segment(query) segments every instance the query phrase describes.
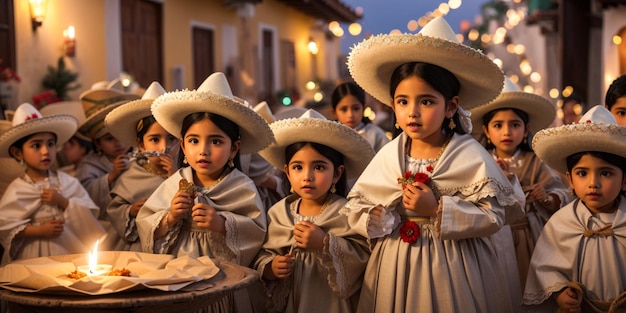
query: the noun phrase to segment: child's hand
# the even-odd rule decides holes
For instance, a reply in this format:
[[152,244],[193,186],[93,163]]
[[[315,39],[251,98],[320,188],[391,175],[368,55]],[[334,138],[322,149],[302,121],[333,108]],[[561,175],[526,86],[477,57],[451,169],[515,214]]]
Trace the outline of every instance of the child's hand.
[[382,205],[379,205],[375,207],[369,212],[372,215],[377,216],[381,216],[382,214],[383,209]]
[[45,204],[55,206],[63,210],[67,208],[69,200],[64,197],[57,191],[53,189],[43,189],[41,193],[41,201]]
[[438,202],[431,188],[426,184],[419,182],[415,182],[412,184],[407,185],[403,192],[402,202],[405,208],[415,212],[422,216],[436,216],[436,211],[438,207]]
[[502,169],[504,173],[508,176],[510,175],[509,166],[508,162],[505,161],[505,160],[498,158],[496,161],[497,165]]
[[306,221],[302,221],[294,226],[293,232],[296,246],[305,249],[319,251],[323,251],[323,241],[326,234],[320,227],[312,223]]
[[293,266],[293,260],[290,254],[286,254],[288,255],[274,257],[271,263],[271,273],[267,273],[266,278],[271,279],[283,279],[289,277],[291,274]]
[[128,155],[124,154],[120,155],[119,155],[114,159],[113,164],[113,168],[109,174],[109,184],[111,184],[127,169],[128,165],[129,159]]
[[129,215],[132,217],[136,217],[140,209],[144,204],[147,200],[148,199],[140,199],[132,204],[129,210]]
[[171,202],[170,211],[170,215],[172,220],[170,225],[173,225],[179,222],[185,215],[189,213],[194,203],[194,197],[188,193],[182,191],[178,191],[175,195]]
[[174,162],[171,156],[167,154],[162,154],[156,157],[150,157],[150,163],[153,164],[156,169],[161,172],[166,173],[168,177],[172,175],[176,170],[176,167],[174,166]]
[[560,309],[560,312],[569,312],[576,313],[581,312],[582,294],[580,291],[573,288],[567,287],[560,292],[556,297],[556,301]]
[[528,190],[527,200],[530,201],[542,201],[548,198],[549,196],[541,185],[537,184],[533,184],[535,185],[530,186],[530,190]]
[[40,229],[39,228],[40,235],[41,237],[48,238],[56,238],[60,236],[63,232],[64,230],[64,221],[62,220],[54,220],[43,223],[42,225],[39,225]]
[[219,215],[215,209],[207,204],[203,203],[198,203],[192,207],[192,214],[191,212],[192,219],[198,226],[203,228],[207,228],[212,231],[216,232],[225,233],[225,219]]

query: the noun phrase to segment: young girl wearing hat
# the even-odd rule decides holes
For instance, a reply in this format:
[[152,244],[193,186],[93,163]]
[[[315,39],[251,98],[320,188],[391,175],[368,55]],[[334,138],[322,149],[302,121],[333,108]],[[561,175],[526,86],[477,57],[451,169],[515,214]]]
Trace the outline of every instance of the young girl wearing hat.
[[624,194],[626,187],[626,127],[618,125],[611,113],[602,106],[596,106],[584,114],[579,123],[541,130],[535,136],[532,144],[536,153],[546,164],[567,175],[570,185],[578,198],[555,212],[546,224],[536,244],[530,265],[523,301],[529,311],[544,312],[622,312],[626,309],[626,201]]
[[494,63],[480,52],[460,44],[450,26],[441,18],[434,18],[416,35],[381,35],[372,37],[354,47],[348,59],[349,68],[355,81],[382,103],[388,103],[394,110],[398,126],[404,131],[379,151],[360,177],[348,195],[348,202],[342,212],[348,215],[354,229],[369,239],[374,246],[366,270],[357,312],[511,312],[512,308],[506,280],[499,265],[490,236],[498,231],[508,219],[515,219],[523,214],[524,195],[518,185],[512,185],[487,151],[467,133],[471,131],[471,123],[466,112],[459,106],[470,109],[494,99],[503,87],[503,73]]
[[107,207],[107,212],[112,225],[120,237],[120,241],[113,249],[119,251],[142,251],[136,227],[135,220],[138,212],[152,192],[159,187],[162,182],[176,171],[178,167],[176,160],[178,149],[178,140],[161,126],[152,115],[151,106],[154,100],[159,96],[165,94],[163,87],[157,82],[153,82],[146,90],[141,99],[129,102],[116,108],[105,117],[105,125],[112,134],[127,146],[136,146],[138,151],[130,161],[128,169],[121,174],[111,189],[112,200]]
[[26,168],[23,175],[13,180],[0,200],[0,240],[4,249],[2,264],[21,259],[81,252],[87,251],[104,233],[95,216],[97,208],[77,179],[61,171],[56,171],[49,169],[56,159],[56,148],[72,136],[77,128],[76,119],[69,115],[58,115],[43,117],[31,104],[25,103],[17,108],[13,120],[13,127],[5,131],[0,137],[0,157],[12,157]]
[[[474,130],[482,131],[486,139],[486,148],[503,170],[508,177],[515,175],[526,195],[526,215],[504,227],[500,233],[506,232],[507,238],[502,238],[508,247],[515,249],[517,269],[511,268],[516,274],[514,280],[520,283],[520,288],[516,288],[516,297],[519,298],[524,287],[531,255],[536,241],[545,223],[554,211],[558,210],[560,206],[572,200],[567,187],[559,175],[541,161],[534,153],[528,141],[534,133],[550,125],[556,116],[556,107],[546,99],[534,94],[521,91],[509,78],[505,78],[505,84],[501,94],[494,100],[486,104],[470,110]],[[502,257],[508,257],[505,252]]]
[[618,125],[626,126],[626,75],[622,75],[613,81],[606,93],[605,98],[605,107],[612,113],[615,118]]
[[86,118],[79,126],[78,133],[82,136],[91,140],[96,151],[88,154],[81,161],[76,170],[76,176],[100,209],[98,216],[99,221],[103,225],[107,232],[106,238],[100,242],[100,247],[104,250],[113,250],[121,241],[107,214],[106,209],[111,199],[110,192],[113,185],[120,175],[127,169],[129,158],[128,154],[132,148],[114,137],[104,125],[105,116],[114,109],[127,102],[138,99],[138,95],[125,93],[110,89],[91,89],[80,95]]
[[292,193],[273,206],[268,213],[268,235],[254,265],[264,278],[271,293],[269,311],[274,312],[354,312],[354,306],[359,295],[363,272],[367,263],[369,251],[365,238],[351,230],[346,216],[337,213],[346,202],[347,178],[357,178],[373,156],[374,151],[367,141],[352,129],[339,123],[327,120],[319,113],[310,109],[300,117],[281,120],[270,124],[277,142],[259,153],[277,168],[283,168],[291,185]]
[[[269,145],[273,140],[273,135],[267,123],[250,108],[239,103],[233,95],[223,73],[214,73],[197,90],[170,92],[155,99],[152,105],[152,113],[158,123],[170,133],[179,137],[181,150],[184,154],[186,166],[180,169],[161,184],[141,207],[137,216],[136,223],[144,252],[161,253],[193,257],[206,256],[231,261],[248,267],[263,244],[267,225],[264,207],[253,181],[238,169],[238,153],[253,153]],[[237,310],[250,302],[236,300]]]
[[352,128],[364,137],[372,146],[375,151],[379,151],[385,144],[389,142],[389,138],[381,128],[371,123],[369,119],[363,115],[365,107],[365,92],[359,86],[352,82],[345,82],[335,87],[331,97],[332,112],[337,121]]

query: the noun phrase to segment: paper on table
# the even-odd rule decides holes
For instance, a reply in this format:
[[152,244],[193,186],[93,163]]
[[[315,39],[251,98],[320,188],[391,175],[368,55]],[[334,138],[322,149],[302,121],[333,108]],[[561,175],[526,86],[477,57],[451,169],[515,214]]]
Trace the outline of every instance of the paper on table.
[[[75,270],[77,266],[87,264],[87,258],[86,254],[79,254],[44,257],[16,261],[0,268],[0,287],[14,291],[29,292],[99,295],[146,288],[167,291],[175,291],[197,282],[210,279],[219,273],[220,269],[209,257],[191,258],[186,256],[175,258],[171,255],[154,254],[122,251],[101,251],[99,255],[99,264],[112,264],[114,269],[120,269],[125,268],[131,271],[131,277],[117,276],[98,276],[84,277],[78,280],[70,278],[66,275]],[[211,287],[206,284],[196,284],[205,288]]]

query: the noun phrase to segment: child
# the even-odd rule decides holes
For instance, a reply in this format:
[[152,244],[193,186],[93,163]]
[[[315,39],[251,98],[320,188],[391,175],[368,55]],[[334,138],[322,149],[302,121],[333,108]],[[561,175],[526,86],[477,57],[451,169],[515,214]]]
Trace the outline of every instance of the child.
[[327,120],[319,113],[309,109],[302,117],[282,120],[271,124],[277,143],[261,151],[261,155],[278,168],[283,167],[294,192],[275,205],[268,212],[268,235],[254,265],[268,283],[271,294],[270,312],[353,312],[361,285],[362,276],[370,252],[365,239],[350,229],[347,218],[337,212],[346,204],[346,179],[358,177],[373,156],[374,151],[366,140],[349,127]]
[[[169,254],[194,257],[205,256],[230,261],[248,267],[262,246],[267,228],[265,210],[252,180],[240,171],[237,167],[239,153],[253,153],[269,145],[274,139],[268,124],[250,108],[239,103],[233,95],[223,73],[214,73],[197,90],[165,93],[152,103],[152,112],[158,123],[171,134],[179,136],[181,150],[184,154],[187,166],[180,169],[162,183],[148,199],[138,213],[136,223],[144,252]],[[238,310],[245,304],[242,294],[237,302]]]
[[337,121],[354,129],[365,138],[372,146],[377,153],[385,144],[389,142],[389,138],[381,128],[371,123],[369,119],[363,115],[365,106],[365,92],[353,82],[347,82],[337,86],[334,90],[331,96],[332,112]]
[[398,125],[404,132],[380,150],[364,171],[348,195],[348,202],[342,212],[348,215],[352,227],[361,234],[368,237],[373,247],[366,271],[357,312],[510,312],[512,308],[506,281],[498,264],[490,236],[499,230],[507,220],[519,218],[523,213],[524,198],[521,188],[513,186],[486,150],[467,133],[471,131],[471,121],[460,105],[470,109],[494,99],[502,89],[503,75],[499,68],[483,54],[459,43],[449,25],[441,18],[435,18],[416,35],[381,35],[369,38],[352,49],[348,62],[353,79],[376,99],[393,107]]
[[91,140],[96,151],[85,156],[77,167],[76,176],[100,209],[98,219],[107,232],[107,237],[99,243],[102,250],[112,250],[121,240],[108,218],[106,209],[111,199],[110,192],[113,185],[122,172],[126,170],[129,160],[129,153],[133,148],[116,139],[104,125],[104,120],[107,114],[117,107],[129,101],[139,99],[137,95],[124,93],[110,89],[91,89],[80,95],[86,117],[83,123],[79,125],[78,133]]
[[174,173],[178,167],[175,159],[178,151],[178,140],[157,123],[151,112],[151,105],[158,96],[165,94],[163,87],[157,82],[153,82],[147,89],[141,99],[129,102],[118,107],[109,113],[105,119],[105,124],[113,136],[121,141],[125,145],[137,147],[138,151],[130,161],[128,169],[121,174],[111,189],[112,200],[107,207],[107,213],[112,224],[121,239],[112,249],[122,251],[142,251],[135,223],[135,219],[139,210],[150,195],[163,181]]
[[546,164],[567,175],[570,185],[578,198],[560,209],[548,220],[537,242],[531,261],[523,300],[529,311],[544,312],[622,312],[626,309],[626,242],[626,201],[624,194],[626,187],[626,127],[615,124],[615,118],[602,106],[595,106],[584,115],[578,124],[561,126],[540,131],[534,136],[533,145],[535,152]]
[[626,126],[626,75],[622,75],[613,81],[606,93],[605,100],[605,107],[612,113],[615,118],[618,125]]
[[0,202],[0,238],[4,251],[1,264],[5,264],[14,260],[73,253],[82,253],[88,250],[104,232],[94,215],[97,213],[97,208],[77,179],[63,172],[49,169],[56,159],[56,148],[61,145],[73,135],[77,127],[76,119],[69,115],[58,115],[43,117],[31,104],[25,103],[17,107],[13,120],[13,127],[4,132],[0,137],[0,157],[12,157],[25,168],[24,174],[16,179],[9,185]]
[[561,179],[559,175],[537,158],[529,144],[528,140],[537,131],[550,125],[556,116],[556,108],[546,99],[540,96],[522,91],[506,77],[503,92],[494,100],[486,104],[470,110],[474,130],[482,130],[486,139],[486,148],[504,171],[507,176],[515,175],[526,195],[526,215],[520,219],[512,222],[506,226],[506,232],[512,232],[512,237],[507,238],[509,243],[514,244],[517,260],[517,275],[514,279],[522,285],[515,296],[520,297],[523,289],[530,260],[535,243],[545,223],[554,211],[558,210],[562,204],[568,203],[571,199],[568,188]]

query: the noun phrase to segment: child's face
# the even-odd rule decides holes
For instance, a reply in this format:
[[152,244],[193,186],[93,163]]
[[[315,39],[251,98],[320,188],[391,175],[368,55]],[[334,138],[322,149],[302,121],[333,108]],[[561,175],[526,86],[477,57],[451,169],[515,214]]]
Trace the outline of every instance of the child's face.
[[618,98],[612,107],[610,111],[615,118],[617,122],[618,125],[626,126],[626,96],[621,96],[623,97]]
[[582,156],[580,160],[567,175],[569,181],[576,194],[586,205],[593,213],[610,213],[615,211],[615,200],[621,191],[626,189],[626,180],[621,169],[599,158],[587,154]]
[[495,146],[497,152],[500,157],[510,157],[516,152],[517,148],[521,143],[528,133],[523,121],[513,110],[508,109],[498,111],[489,122],[487,126],[483,126],[483,131]]
[[352,128],[358,126],[362,119],[363,115],[363,109],[364,105],[358,99],[352,95],[347,95],[340,100],[337,105],[333,112],[334,115],[339,122]]
[[234,158],[239,148],[240,141],[233,143],[229,136],[209,119],[204,119],[195,123],[188,129],[180,143],[188,163],[195,171],[198,178],[204,186],[211,186],[221,176],[225,166],[230,158]]
[[322,155],[309,145],[307,145],[295,153],[287,165],[285,165],[285,171],[295,193],[302,197],[303,200],[311,200],[321,204],[324,202],[332,184],[337,182],[341,175],[343,167],[336,171],[331,160]]
[[56,161],[56,138],[54,134],[47,132],[43,133],[39,133],[34,135],[23,144],[21,153],[18,153],[24,161],[27,166],[26,172],[34,179],[43,177],[47,177],[48,168]]
[[108,133],[95,140],[94,144],[107,158],[112,159],[127,152],[130,147],[120,141],[109,133]]
[[451,103],[446,109],[446,103],[443,95],[433,88],[423,80],[415,76],[410,76],[399,83],[396,89],[391,105],[394,109],[397,122],[402,130],[413,140],[419,140],[433,144],[439,144],[443,140],[442,125],[445,117],[451,118],[456,111],[456,105]]
[[78,139],[72,138],[63,144],[62,151],[63,156],[68,164],[76,164],[80,162],[86,153],[86,148],[82,147],[78,141]]
[[167,132],[160,124],[155,122],[148,128],[147,132],[143,135],[142,142],[139,142],[138,146],[140,151],[147,151],[162,152],[175,150],[178,144],[178,140],[172,135]]

